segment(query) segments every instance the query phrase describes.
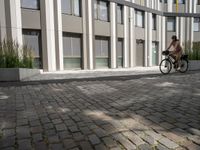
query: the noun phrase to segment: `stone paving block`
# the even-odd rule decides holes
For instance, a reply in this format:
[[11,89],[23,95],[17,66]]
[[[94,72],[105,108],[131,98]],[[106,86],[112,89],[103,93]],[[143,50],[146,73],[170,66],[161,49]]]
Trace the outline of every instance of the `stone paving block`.
[[38,142],[43,140],[42,134],[38,133],[40,134],[32,134],[33,143],[34,142]]
[[90,143],[86,141],[81,141],[83,142],[80,142],[81,149],[84,150],[93,150],[93,149]]
[[48,137],[48,143],[52,143],[51,144],[55,143],[59,143],[60,141],[58,136],[56,135]]
[[104,137],[103,140],[106,146],[110,148],[115,147],[117,147],[117,143],[113,138],[109,137]]
[[66,128],[65,124],[58,124],[55,126],[57,131],[60,132],[58,131],[63,131],[67,130],[67,126]]
[[18,142],[18,149],[21,150],[30,150],[32,148],[31,141],[30,139],[23,139],[25,140],[20,140],[16,141]]
[[99,138],[94,134],[90,135],[88,137],[89,140],[92,144],[93,145],[99,144],[101,142]]
[[29,127],[23,126],[19,126],[21,127],[17,127],[16,130],[16,134],[18,139],[21,139],[30,138],[31,136]]
[[52,144],[49,146],[51,150],[64,150],[63,145],[59,143],[60,144]]
[[46,143],[44,142],[37,142],[39,143],[35,143],[34,148],[37,150],[48,150],[48,147]]
[[3,150],[15,150],[15,148],[13,147],[9,147],[2,149]]
[[134,133],[130,131],[126,131],[128,132],[123,132],[123,136],[124,135],[137,146],[144,144],[146,143],[139,137],[139,136]]
[[128,150],[136,150],[137,149],[136,146],[127,139],[121,134],[114,134],[113,137],[119,142]]
[[3,130],[2,135],[3,133],[4,138],[5,137],[15,136],[15,129],[7,129]]
[[172,141],[166,138],[163,138],[158,141],[165,146],[170,149],[175,149],[179,147],[179,145]]
[[150,147],[150,145],[146,143],[141,145],[138,147],[140,150],[152,150],[153,149],[151,145]]
[[15,136],[12,136],[10,137],[1,138],[0,141],[0,148],[4,148],[14,146],[16,141],[15,138]]
[[65,139],[63,142],[65,149],[69,149],[78,147],[77,143],[72,139]]
[[103,144],[100,144],[95,146],[95,150],[108,150],[108,148],[105,148],[107,147]]

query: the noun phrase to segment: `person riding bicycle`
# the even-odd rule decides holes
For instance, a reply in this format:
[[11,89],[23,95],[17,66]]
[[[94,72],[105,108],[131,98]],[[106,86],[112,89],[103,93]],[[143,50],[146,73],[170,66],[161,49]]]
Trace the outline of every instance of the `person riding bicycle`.
[[180,67],[179,63],[182,55],[183,54],[183,50],[180,44],[180,41],[178,40],[176,35],[173,35],[171,39],[172,39],[172,42],[171,43],[167,49],[168,51],[173,45],[173,49],[175,50],[171,51],[170,50],[170,54],[176,58],[174,58],[175,60],[175,68],[179,68]]

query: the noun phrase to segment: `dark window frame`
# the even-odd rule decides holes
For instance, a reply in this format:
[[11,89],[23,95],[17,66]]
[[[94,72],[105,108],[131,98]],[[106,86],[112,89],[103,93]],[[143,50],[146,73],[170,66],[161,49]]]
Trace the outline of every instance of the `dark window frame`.
[[40,0],[35,0],[39,2],[36,4],[38,4],[37,8],[27,7],[22,6],[22,0],[20,0],[21,5],[21,9],[35,10],[40,10],[41,4],[40,5]]
[[[31,34],[29,33],[36,32],[34,33],[39,33],[39,46],[38,44],[39,50],[39,57],[37,56],[33,58],[35,59],[39,59],[40,60],[40,64],[39,68],[42,69],[43,67],[43,57],[42,42],[42,31],[37,29],[31,29],[23,28],[22,31],[22,35],[37,35],[35,34]],[[25,43],[24,43],[25,45],[27,44]]]
[[[102,21],[106,22],[110,22],[110,2],[109,1],[101,0],[96,0],[97,9],[94,13],[96,14],[96,17],[93,19]],[[108,10],[107,11],[107,16],[108,16],[107,20],[105,20],[101,19],[100,14],[99,16],[100,12],[100,2],[105,2]],[[95,6],[95,3],[94,4]]]
[[[135,26],[141,28],[145,28],[145,12],[140,10],[135,10],[135,16],[136,14],[135,19],[136,19],[135,22]],[[142,26],[140,26],[136,23],[138,23],[137,18],[137,12],[142,12]]]
[[[67,15],[79,17],[82,17],[82,0],[79,0],[79,13],[81,14],[77,15],[76,15],[74,10],[75,6],[74,8],[75,4],[74,6],[74,0],[70,0],[71,8],[70,6],[71,10],[70,9],[71,13],[66,13],[62,11],[62,6],[61,8],[61,12],[63,15]],[[62,4],[62,0],[61,1],[61,6]]]
[[118,19],[118,11],[117,14],[117,23],[120,24],[124,24],[124,15],[123,17],[124,11],[124,6],[119,4],[117,4],[117,12],[120,7],[121,17],[121,23]]
[[167,24],[167,32],[176,32],[176,17],[168,17],[167,20],[166,24],[167,23],[168,24],[168,19],[173,19],[174,20],[173,29],[174,30],[170,30],[169,31],[168,26]]

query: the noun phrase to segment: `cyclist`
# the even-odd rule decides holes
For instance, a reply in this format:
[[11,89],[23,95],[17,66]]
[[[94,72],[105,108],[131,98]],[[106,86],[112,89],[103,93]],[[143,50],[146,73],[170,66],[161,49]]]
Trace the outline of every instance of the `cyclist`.
[[174,55],[175,62],[175,66],[173,67],[180,69],[179,67],[180,67],[179,63],[182,55],[183,54],[183,50],[180,44],[180,41],[178,40],[176,35],[173,35],[171,39],[172,39],[172,42],[171,43],[167,49],[168,51],[173,45],[173,49],[175,50],[171,51],[170,50],[170,55],[171,53],[173,57]]

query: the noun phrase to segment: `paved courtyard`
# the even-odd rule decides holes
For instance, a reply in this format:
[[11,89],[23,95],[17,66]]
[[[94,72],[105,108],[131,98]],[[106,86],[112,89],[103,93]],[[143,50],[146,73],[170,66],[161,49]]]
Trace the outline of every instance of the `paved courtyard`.
[[156,149],[161,150],[165,150],[169,149],[180,150],[188,149],[193,150],[200,150],[200,72],[192,72],[185,74],[175,73],[167,76],[159,75],[139,75],[119,77],[113,77],[95,79],[75,80],[66,80],[51,82],[33,82],[16,85],[12,83],[8,85],[0,83],[0,149],[4,150],[21,149],[32,150],[30,149],[43,150],[47,149],[58,150],[66,149],[75,150],[119,150],[123,149],[132,150],[136,149],[147,150]]

